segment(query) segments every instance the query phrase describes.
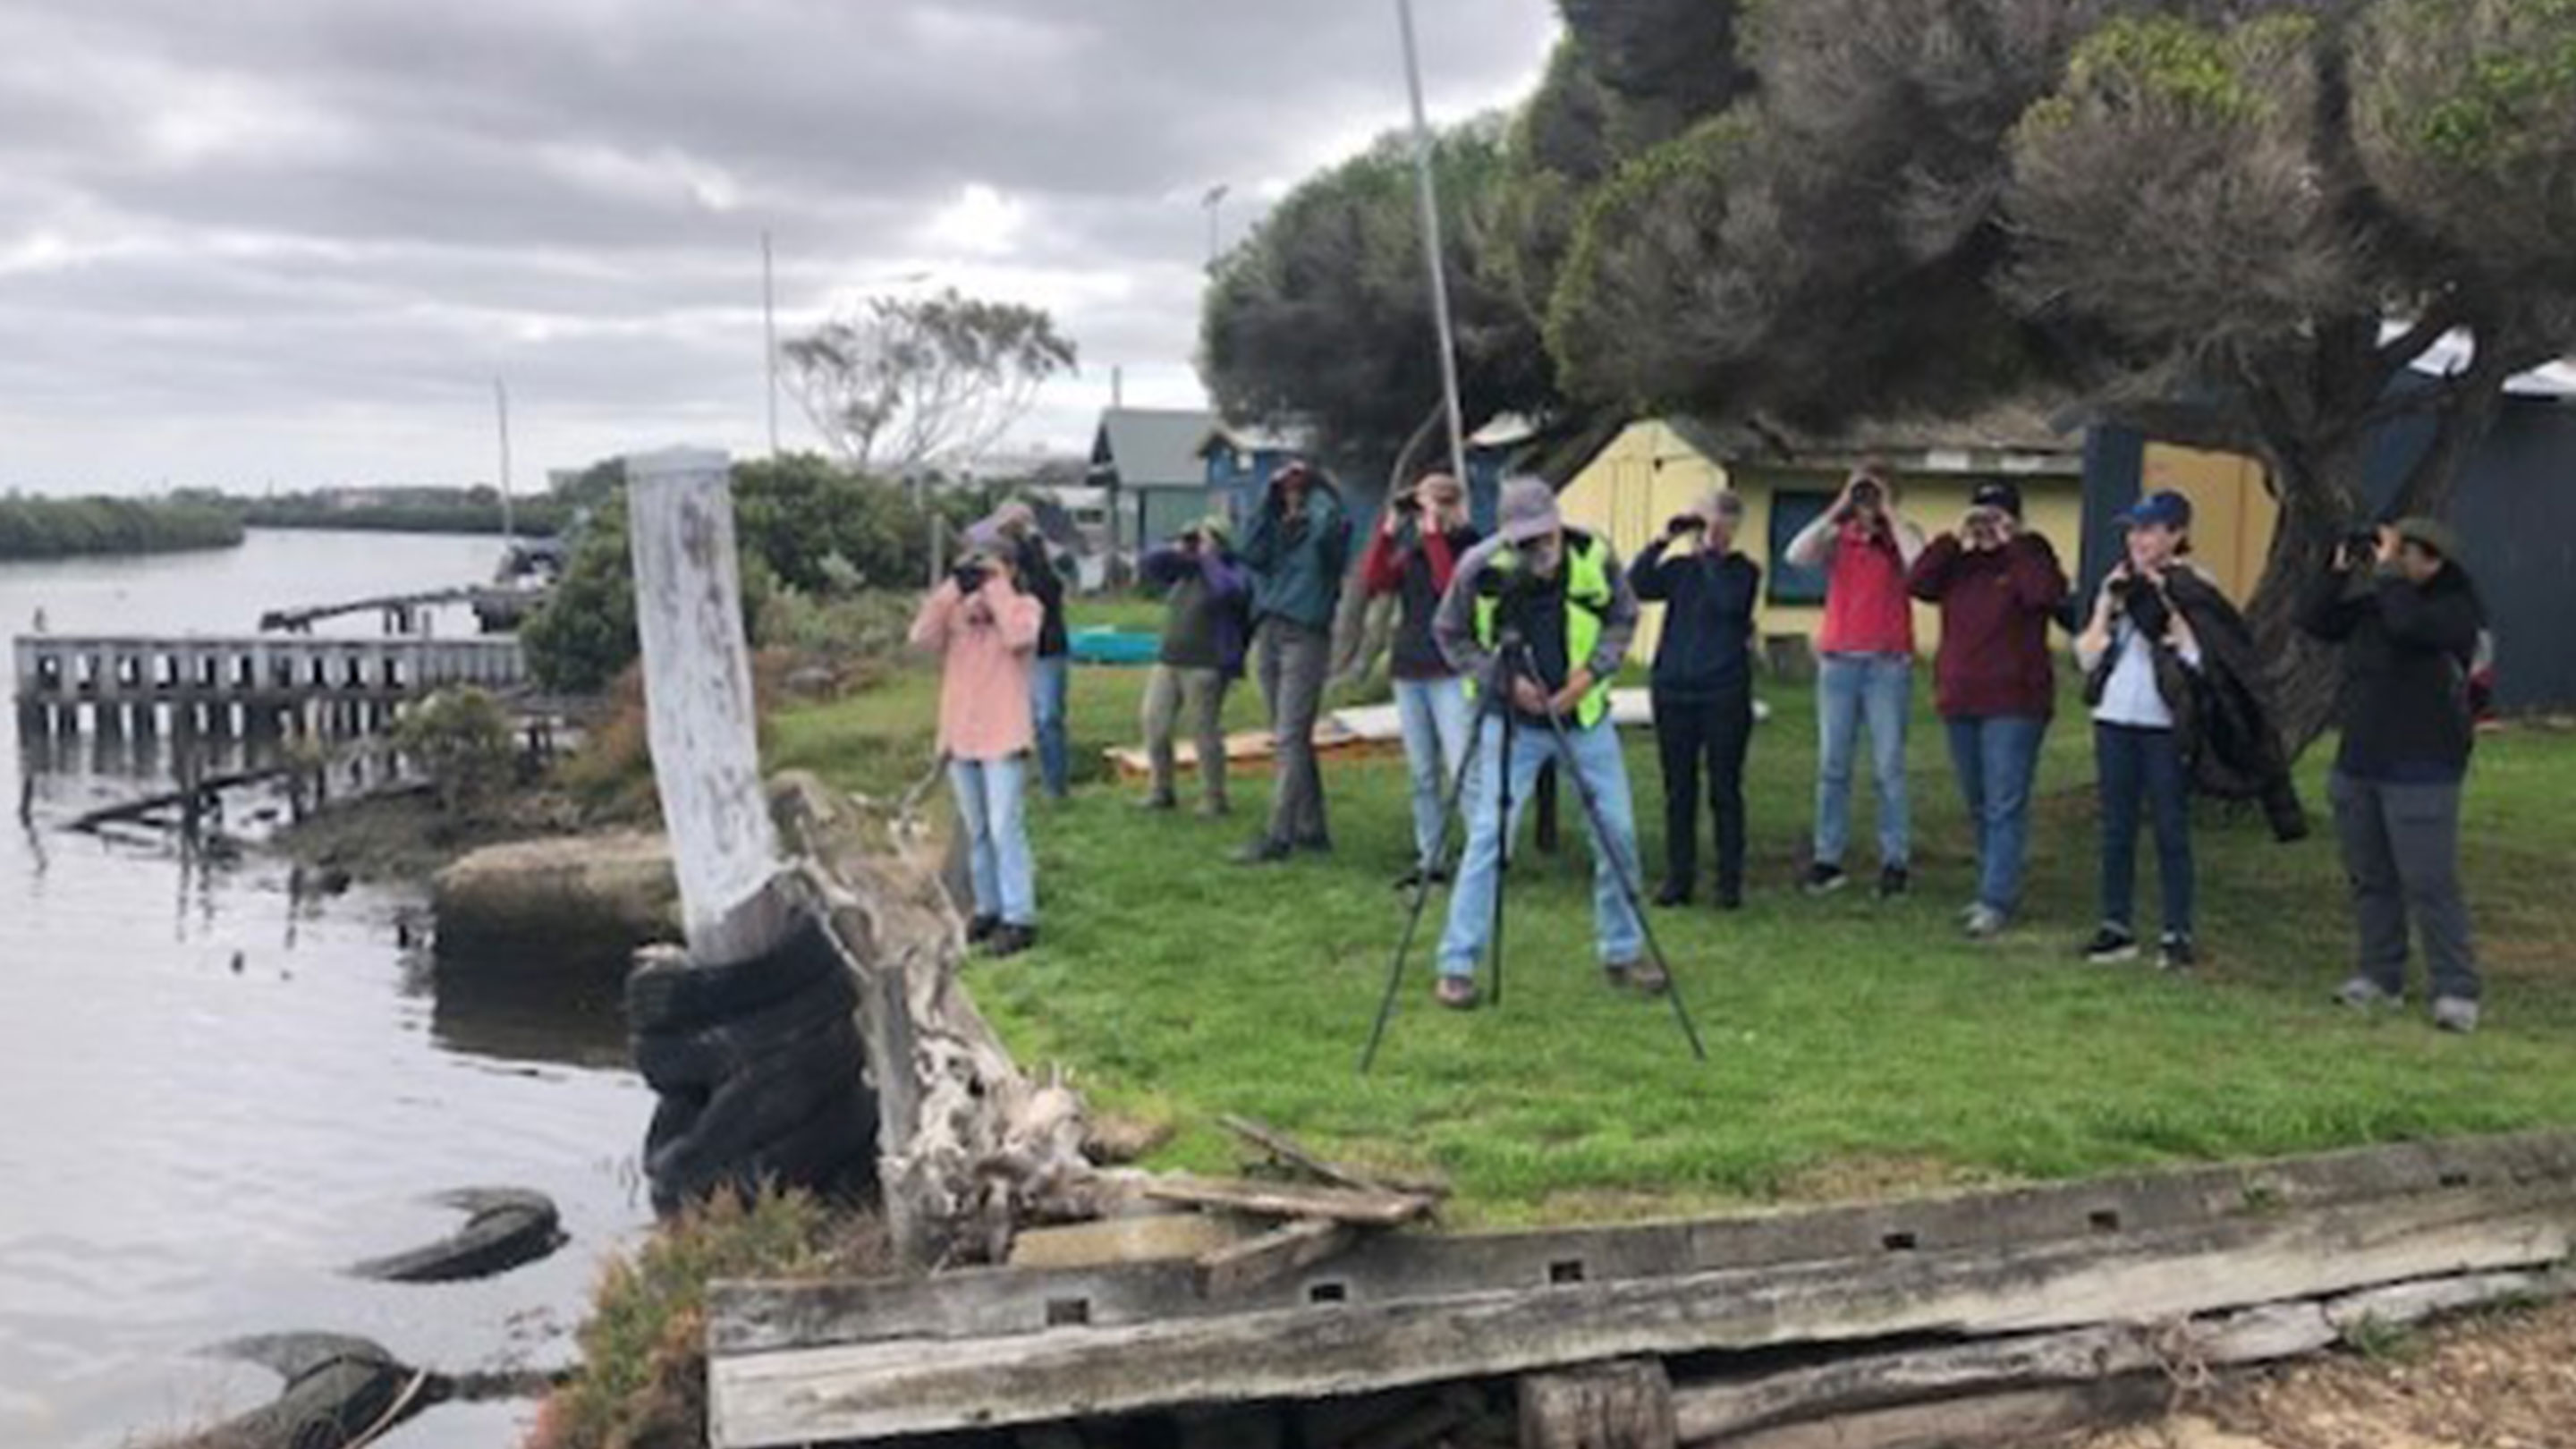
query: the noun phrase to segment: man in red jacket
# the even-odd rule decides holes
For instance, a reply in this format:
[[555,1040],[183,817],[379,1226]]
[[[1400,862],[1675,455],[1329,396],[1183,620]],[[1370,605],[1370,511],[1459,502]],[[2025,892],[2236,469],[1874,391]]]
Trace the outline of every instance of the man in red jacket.
[[2016,486],[1997,480],[1979,487],[1960,529],[1935,539],[1915,562],[1907,581],[1915,596],[1940,606],[1942,635],[1935,663],[1936,707],[1946,722],[1954,763],[1978,838],[1979,890],[1961,921],[1971,938],[1988,939],[2002,932],[2020,902],[2033,775],[2056,698],[2055,671],[2047,640],[2051,621],[2069,595],[2070,583],[2047,539],[2023,527],[2023,502]]

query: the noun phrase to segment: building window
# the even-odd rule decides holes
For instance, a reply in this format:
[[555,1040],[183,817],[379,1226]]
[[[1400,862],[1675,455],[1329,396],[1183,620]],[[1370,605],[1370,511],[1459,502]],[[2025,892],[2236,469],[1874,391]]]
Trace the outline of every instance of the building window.
[[1789,545],[1798,535],[1831,507],[1836,495],[1819,491],[1778,491],[1772,495],[1769,529],[1769,567],[1767,571],[1767,601],[1774,605],[1801,606],[1822,605],[1826,596],[1827,570],[1820,568],[1797,567],[1787,560]]

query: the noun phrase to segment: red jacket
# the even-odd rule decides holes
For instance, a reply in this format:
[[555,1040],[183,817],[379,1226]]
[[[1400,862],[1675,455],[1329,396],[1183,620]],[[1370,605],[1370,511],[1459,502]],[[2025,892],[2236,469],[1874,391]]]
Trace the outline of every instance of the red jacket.
[[1969,551],[1954,534],[1944,534],[1928,545],[1911,570],[1907,584],[1915,596],[1941,607],[1942,635],[1935,662],[1936,708],[1944,718],[2015,717],[2047,719],[2053,715],[2057,691],[2048,633],[2052,617],[2068,596],[2070,583],[2044,536],[2022,532],[2000,550]]

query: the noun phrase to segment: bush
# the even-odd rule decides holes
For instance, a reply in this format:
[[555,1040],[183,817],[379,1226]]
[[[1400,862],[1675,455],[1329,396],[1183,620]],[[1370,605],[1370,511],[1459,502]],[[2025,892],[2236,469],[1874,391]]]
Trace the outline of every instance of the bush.
[[434,785],[442,812],[469,818],[481,814],[509,788],[514,776],[516,753],[510,718],[496,698],[481,689],[457,688],[439,691],[413,706],[398,722],[392,736],[398,750],[418,766]]
[[665,1226],[631,1258],[611,1260],[595,1293],[592,1315],[575,1336],[584,1360],[578,1377],[549,1396],[528,1439],[527,1449],[693,1449],[706,1441],[705,1293],[712,1279],[749,1277],[799,1279],[882,1273],[888,1262],[882,1230],[873,1219],[835,1213],[811,1195],[767,1193],[749,1203],[725,1195]]

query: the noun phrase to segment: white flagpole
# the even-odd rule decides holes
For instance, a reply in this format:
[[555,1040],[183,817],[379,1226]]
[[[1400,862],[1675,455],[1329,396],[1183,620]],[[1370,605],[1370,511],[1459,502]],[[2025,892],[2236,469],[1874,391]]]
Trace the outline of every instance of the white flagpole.
[[1426,114],[1415,25],[1411,0],[1397,0],[1415,137],[1424,246],[1437,330],[1453,473],[1463,487],[1469,485],[1463,411],[1433,161],[1433,141]]

